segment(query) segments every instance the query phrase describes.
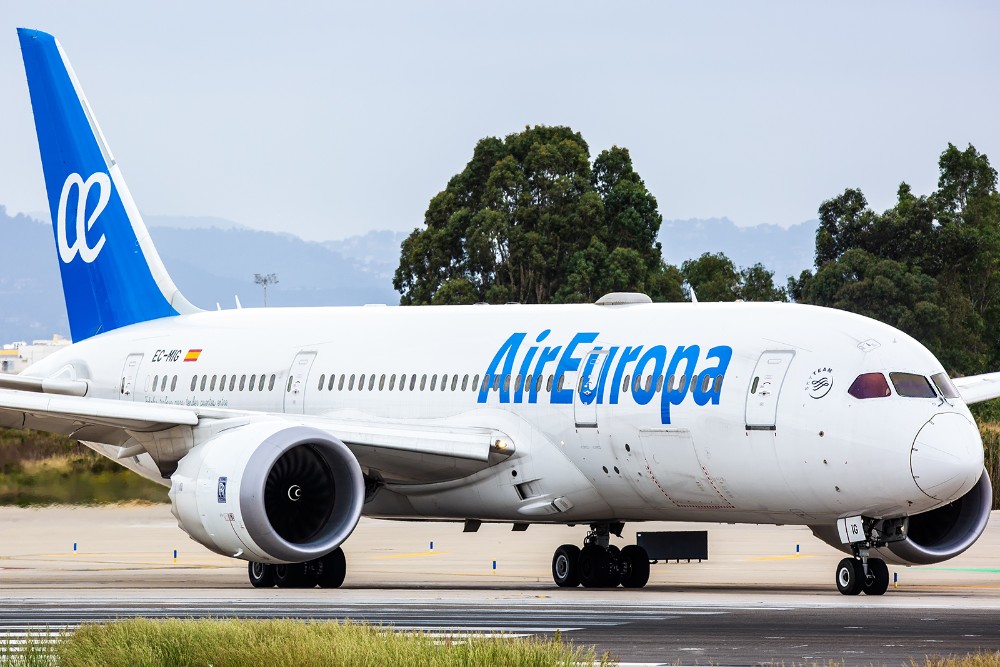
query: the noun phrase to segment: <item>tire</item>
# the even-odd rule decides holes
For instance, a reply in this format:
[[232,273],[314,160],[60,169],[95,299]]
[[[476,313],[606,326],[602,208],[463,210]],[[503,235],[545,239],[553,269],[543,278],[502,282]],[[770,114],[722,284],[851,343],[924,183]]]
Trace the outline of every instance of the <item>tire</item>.
[[628,545],[622,550],[621,555],[625,565],[624,572],[622,576],[621,585],[626,588],[642,588],[647,584],[650,573],[650,565],[648,555],[645,549],[637,545]]
[[270,588],[274,586],[273,566],[264,563],[248,562],[248,575],[251,585],[256,588]]
[[865,579],[863,568],[860,560],[853,558],[845,558],[838,564],[836,572],[836,579],[838,590],[845,595],[858,595],[862,590]]
[[305,565],[301,563],[295,563],[284,565],[273,565],[273,571],[274,583],[280,588],[296,588],[303,587],[306,582],[307,576]]
[[567,588],[577,587],[580,583],[579,570],[579,562],[581,550],[576,545],[566,544],[557,548],[554,554],[552,564],[552,577],[558,587]]
[[606,551],[609,558],[609,566],[608,575],[602,584],[603,587],[615,588],[621,584],[625,568],[621,549],[614,545],[609,545]]
[[342,550],[339,546],[338,548],[318,560],[319,567],[319,571],[317,579],[320,587],[325,588],[339,588],[344,582],[346,575],[346,559]]
[[579,564],[580,583],[585,587],[592,588],[607,586],[611,578],[611,557],[605,548],[591,544],[584,547],[580,553]]
[[889,574],[887,566],[883,560],[875,558],[869,558],[868,563],[869,577],[864,581],[863,590],[866,595],[883,595],[887,590],[889,583]]

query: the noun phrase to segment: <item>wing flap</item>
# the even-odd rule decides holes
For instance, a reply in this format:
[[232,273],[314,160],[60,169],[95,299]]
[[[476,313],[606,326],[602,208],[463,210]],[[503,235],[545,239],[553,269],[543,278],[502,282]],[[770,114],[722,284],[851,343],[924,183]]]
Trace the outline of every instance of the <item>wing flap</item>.
[[196,426],[200,420],[198,414],[191,410],[178,407],[60,395],[55,395],[5,389],[0,389],[0,423],[6,426],[19,426],[69,435],[84,426],[105,426],[143,432],[161,430],[180,425]]

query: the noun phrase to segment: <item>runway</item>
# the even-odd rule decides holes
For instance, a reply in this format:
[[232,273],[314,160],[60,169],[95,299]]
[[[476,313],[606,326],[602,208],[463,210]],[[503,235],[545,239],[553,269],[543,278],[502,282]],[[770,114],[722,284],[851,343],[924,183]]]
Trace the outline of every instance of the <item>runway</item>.
[[[838,661],[848,665],[903,665],[927,655],[963,654],[979,650],[1000,650],[1000,570],[996,566],[1000,528],[991,528],[969,552],[938,567],[893,569],[900,582],[884,596],[847,598],[836,593],[832,572],[841,555],[816,540],[803,528],[762,526],[702,526],[711,530],[709,562],[654,565],[650,586],[643,590],[556,589],[547,572],[553,547],[582,538],[583,528],[533,526],[527,533],[511,533],[508,526],[484,526],[478,535],[462,534],[460,525],[410,524],[364,520],[345,546],[350,570],[343,589],[250,589],[243,564],[206,552],[182,535],[165,506],[116,509],[0,509],[0,635],[48,628],[56,630],[132,616],[351,619],[389,625],[401,631],[422,630],[459,637],[496,631],[519,635],[547,635],[558,632],[575,643],[592,644],[626,663],[731,665]],[[645,525],[641,529],[677,528]]]

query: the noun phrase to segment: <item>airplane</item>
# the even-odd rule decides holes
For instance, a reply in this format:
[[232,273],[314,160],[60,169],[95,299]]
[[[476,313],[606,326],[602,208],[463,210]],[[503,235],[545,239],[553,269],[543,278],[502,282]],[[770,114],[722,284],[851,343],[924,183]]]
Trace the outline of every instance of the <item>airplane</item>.
[[614,293],[591,304],[197,309],[177,289],[156,249],[63,48],[52,35],[18,28],[73,343],[18,375],[0,376],[0,425],[64,434],[165,487],[180,529],[211,551],[246,562],[253,587],[339,587],[347,576],[343,545],[363,515],[385,519],[456,521],[473,533],[482,523],[579,525],[590,527],[581,544],[562,544],[552,556],[552,575],[557,587],[644,587],[660,546],[611,544],[627,522],[662,521],[804,525],[846,555],[834,572],[840,593],[881,595],[888,589],[888,563],[915,565],[941,562],[964,552],[983,534],[993,493],[978,429],[967,405],[1000,396],[1000,372],[951,380],[940,362],[919,342],[891,326],[849,312],[790,303],[654,303],[643,294]]

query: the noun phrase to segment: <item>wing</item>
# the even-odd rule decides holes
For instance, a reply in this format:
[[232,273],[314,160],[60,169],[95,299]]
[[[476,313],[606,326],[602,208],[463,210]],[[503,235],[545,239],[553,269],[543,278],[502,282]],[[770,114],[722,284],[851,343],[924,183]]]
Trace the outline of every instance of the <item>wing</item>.
[[957,378],[952,380],[964,401],[969,404],[1000,398],[1000,373],[989,373],[980,375]]
[[341,439],[354,453],[363,469],[376,473],[388,483],[426,483],[451,480],[467,476],[505,459],[514,452],[513,444],[505,433],[492,428],[450,424],[440,421],[401,421],[375,420],[358,413],[337,418],[139,403],[65,395],[77,391],[73,386],[54,385],[47,388],[60,394],[45,393],[41,381],[32,384],[28,380],[20,385],[25,389],[0,389],[0,426],[46,431],[117,448],[118,459],[148,452],[167,478],[179,459],[191,448],[222,428],[233,428],[257,419],[270,419],[311,426],[325,431]]

